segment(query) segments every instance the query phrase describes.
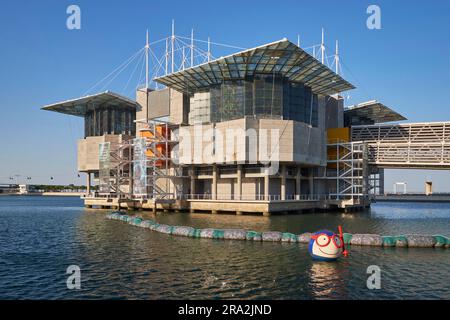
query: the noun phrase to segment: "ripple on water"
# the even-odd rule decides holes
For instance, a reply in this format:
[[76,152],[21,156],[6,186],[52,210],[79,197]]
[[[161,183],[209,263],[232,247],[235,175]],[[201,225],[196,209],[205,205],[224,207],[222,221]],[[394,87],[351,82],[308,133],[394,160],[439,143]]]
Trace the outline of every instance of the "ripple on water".
[[[421,249],[352,247],[349,258],[333,263],[314,262],[309,257],[306,245],[196,239],[170,236],[131,226],[121,222],[105,220],[105,211],[85,210],[80,199],[71,198],[17,197],[0,197],[0,287],[0,298],[13,299],[64,299],[73,298],[102,299],[106,298],[127,299],[266,299],[381,299],[450,298],[450,286],[447,273],[450,268],[450,252],[444,249]],[[370,212],[361,214],[316,214],[267,217],[188,214],[147,215],[163,223],[201,227],[232,228],[246,228],[258,231],[274,230],[298,233],[326,228],[334,229],[341,223],[345,231],[356,233],[400,234],[405,233],[426,233],[450,235],[450,206],[441,204],[375,204]],[[66,290],[66,268],[72,264],[79,265],[82,271],[82,289],[77,291]],[[379,265],[382,271],[382,290],[368,290],[366,286],[368,265]]]

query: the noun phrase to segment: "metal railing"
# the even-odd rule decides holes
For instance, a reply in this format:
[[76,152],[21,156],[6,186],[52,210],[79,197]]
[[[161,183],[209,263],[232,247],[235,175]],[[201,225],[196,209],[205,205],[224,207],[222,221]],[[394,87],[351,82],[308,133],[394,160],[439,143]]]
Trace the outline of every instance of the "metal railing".
[[368,155],[369,163],[379,166],[385,167],[440,168],[450,168],[450,122],[430,122],[428,123],[388,124],[361,126],[353,126],[351,132],[353,140],[363,141],[368,144]]
[[314,201],[327,200],[329,196],[327,195],[286,195],[283,200],[282,195],[266,195],[262,194],[250,195],[243,195],[239,196],[227,194],[217,194],[215,197],[211,194],[188,194],[184,195],[179,195],[179,197],[188,200],[214,200],[237,201]]
[[[319,201],[333,199],[333,196],[326,194],[321,194],[305,195],[307,194],[297,195],[291,194],[286,196],[282,199],[281,195],[267,195],[262,194],[250,195],[244,195],[238,196],[226,194],[218,194],[214,197],[212,194],[208,194],[166,194],[160,197],[161,199],[170,200],[207,200],[230,201]],[[97,192],[93,192],[85,196],[85,198],[92,199],[98,198],[107,199],[115,199],[146,200],[152,199],[152,196],[144,196],[126,197],[122,195],[112,194],[102,194]]]

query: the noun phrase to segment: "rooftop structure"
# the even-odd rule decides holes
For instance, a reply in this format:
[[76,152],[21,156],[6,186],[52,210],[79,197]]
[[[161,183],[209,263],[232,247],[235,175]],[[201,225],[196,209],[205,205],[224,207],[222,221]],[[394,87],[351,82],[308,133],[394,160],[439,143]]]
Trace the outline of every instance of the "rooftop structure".
[[244,79],[260,74],[275,74],[294,82],[300,82],[309,87],[316,94],[330,95],[356,88],[298,46],[285,39],[243,51],[183,70],[154,79],[158,82],[187,94],[219,84],[228,79]]
[[113,92],[107,91],[104,92],[68,100],[48,105],[42,107],[43,110],[52,111],[75,116],[84,117],[90,112],[100,107],[106,106],[113,108],[129,108],[134,111],[138,105],[137,102]]
[[133,122],[135,119],[136,110],[138,103],[116,93],[107,91],[74,99],[67,100],[42,107],[43,110],[52,111],[75,116],[82,117],[85,119],[85,137],[97,136],[101,136],[105,134],[122,134],[135,135],[135,127]]
[[383,104],[375,100],[370,101],[347,107],[344,111],[344,126],[361,125],[370,125],[379,123],[383,123],[397,121],[407,120],[406,118]]

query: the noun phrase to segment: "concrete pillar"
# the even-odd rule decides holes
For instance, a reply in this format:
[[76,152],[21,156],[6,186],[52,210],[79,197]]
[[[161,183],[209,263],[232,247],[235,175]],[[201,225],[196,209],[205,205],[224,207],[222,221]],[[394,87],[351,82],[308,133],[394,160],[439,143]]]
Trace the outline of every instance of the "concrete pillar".
[[195,169],[196,168],[193,167],[189,168],[190,182],[190,194],[196,194],[195,186],[196,184],[195,173]]
[[309,185],[309,195],[313,195],[314,193],[314,185],[313,172],[313,168],[310,168],[309,171],[309,175],[308,179]]
[[298,167],[296,173],[296,191],[297,199],[300,200],[301,190],[301,169],[302,168]]
[[242,165],[238,165],[237,168],[237,200],[241,200],[242,198]]
[[91,177],[89,172],[87,172],[86,188],[86,194],[89,195],[91,190]]
[[280,189],[281,200],[286,200],[286,166],[287,165],[283,164],[281,166],[281,191]]
[[217,170],[217,165],[214,165],[213,167],[213,171],[212,188],[212,198],[213,200],[217,200],[217,174],[218,168]]
[[265,168],[264,181],[264,200],[269,200],[269,173],[267,168]]
[[384,190],[384,170],[383,168],[379,168],[379,182],[378,180],[379,186],[379,193],[380,195],[384,195],[385,191]]

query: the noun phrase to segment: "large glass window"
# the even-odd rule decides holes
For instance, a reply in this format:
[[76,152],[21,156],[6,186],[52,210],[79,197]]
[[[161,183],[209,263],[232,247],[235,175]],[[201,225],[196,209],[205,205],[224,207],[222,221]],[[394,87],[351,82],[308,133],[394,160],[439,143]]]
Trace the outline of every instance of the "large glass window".
[[270,118],[280,118],[282,114],[283,88],[283,79],[276,75],[268,74],[263,75],[256,75],[254,81],[255,108],[256,112],[255,116]]
[[309,87],[305,86],[301,83],[296,83],[292,82],[284,88],[285,103],[284,104],[283,115],[284,119],[294,120],[310,124],[313,126],[318,126],[318,99],[317,95],[313,94]]
[[277,74],[257,74],[252,77],[247,79],[231,80],[226,80],[220,85],[214,86],[210,88],[209,104],[206,108],[209,113],[207,118],[200,115],[196,115],[195,112],[207,112],[194,106],[192,102],[195,100],[198,94],[194,95],[194,99],[191,98],[191,110],[192,116],[189,123],[193,124],[193,119],[208,120],[205,122],[219,122],[248,117],[293,120],[310,124],[314,126],[318,126],[318,102],[317,95],[313,94],[310,88],[300,83],[288,81]]
[[236,81],[226,81],[222,86],[222,105],[220,109],[221,119],[236,119],[244,117],[245,103],[244,83],[240,80]]
[[135,128],[134,121],[136,117],[135,111],[131,109],[123,109],[115,107],[97,107],[97,108],[85,114],[85,137],[92,136],[100,136],[104,134],[122,134],[135,135]]

